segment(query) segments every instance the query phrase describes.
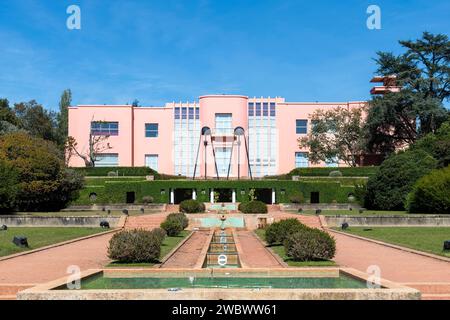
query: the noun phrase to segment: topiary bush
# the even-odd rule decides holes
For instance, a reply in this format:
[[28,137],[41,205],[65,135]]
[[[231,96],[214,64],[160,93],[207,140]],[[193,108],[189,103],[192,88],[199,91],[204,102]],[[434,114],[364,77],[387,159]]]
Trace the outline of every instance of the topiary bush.
[[145,196],[142,198],[142,202],[145,204],[149,204],[154,202],[154,198],[151,196]]
[[253,201],[245,202],[239,204],[238,209],[240,211],[244,213],[250,214],[257,213],[266,213],[268,212],[267,205],[263,202],[256,200]]
[[179,219],[175,219],[171,218],[173,219],[167,219],[159,226],[166,232],[169,237],[173,237],[179,235],[179,233],[183,230],[183,226],[181,221]]
[[201,213],[205,211],[205,204],[197,200],[185,200],[181,202],[179,206],[180,210],[180,212],[187,213]]
[[166,219],[168,220],[173,219],[177,220],[180,222],[183,229],[183,230],[187,228],[189,224],[189,221],[187,217],[184,213],[172,213],[168,215]]
[[335,170],[336,171],[332,171],[329,173],[329,177],[342,177],[343,175],[341,171]]
[[369,209],[388,210],[404,210],[405,204],[408,193],[412,190],[414,183],[421,177],[427,174],[436,167],[437,161],[426,152],[422,150],[413,150],[399,153],[391,156],[383,162],[375,176],[369,178],[364,201],[364,206]]
[[309,228],[305,228],[300,231],[288,235],[284,243],[286,255],[295,261],[305,261],[326,260],[330,260],[335,256],[336,246],[334,238],[322,230]]
[[160,256],[162,240],[160,231],[151,231],[137,229],[133,230],[126,230],[114,234],[109,243],[108,252],[109,259],[115,260],[121,263],[142,263],[157,262]]
[[450,167],[443,168],[445,169],[434,170],[429,174],[419,179],[414,186],[412,192],[408,195],[407,202],[407,210],[411,213],[425,213],[446,214],[450,214]]
[[289,196],[289,202],[297,204],[304,203],[304,197],[302,192],[298,192],[298,191]]
[[287,237],[290,234],[304,230],[307,226],[303,224],[295,218],[291,218],[289,219],[285,219],[271,224],[266,228],[265,237],[266,242],[270,245],[279,244],[283,244]]

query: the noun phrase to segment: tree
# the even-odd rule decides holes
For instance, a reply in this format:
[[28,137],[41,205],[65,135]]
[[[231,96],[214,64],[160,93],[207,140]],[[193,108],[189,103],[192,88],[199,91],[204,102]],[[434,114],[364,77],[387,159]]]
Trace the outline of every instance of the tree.
[[65,89],[62,94],[59,103],[59,112],[57,116],[57,127],[56,132],[57,130],[58,143],[60,146],[64,146],[66,141],[68,137],[68,109],[72,102],[72,94],[70,89]]
[[363,119],[362,114],[363,110],[359,108],[349,108],[340,107],[330,110],[316,110],[311,117],[313,125],[313,128],[307,137],[299,139],[300,148],[309,148],[308,158],[312,163],[316,163],[333,159],[338,159],[353,167],[357,166],[357,157],[363,152]]
[[438,167],[447,167],[450,163],[450,119],[442,124],[440,128],[434,133],[430,133],[417,141],[411,147],[412,150],[423,150],[427,152],[435,158],[438,162]]
[[62,209],[72,200],[76,198],[83,183],[82,177],[72,172],[66,171],[59,149],[52,142],[35,137],[23,132],[18,132],[0,136],[0,160],[17,170],[18,190],[15,200],[16,208],[22,211],[56,211]]
[[408,196],[407,201],[407,208],[410,213],[422,213],[445,214],[450,214],[450,167],[431,171],[429,174],[422,177],[416,182],[412,191]]
[[364,135],[369,151],[385,154],[389,154],[402,147],[413,143],[422,136],[430,132],[434,132],[447,117],[447,112],[442,105],[437,99],[425,98],[409,89],[405,89],[398,93],[389,93],[381,97],[375,97],[370,101],[368,114],[364,129]]
[[4,213],[8,213],[13,211],[18,190],[18,173],[14,167],[2,159],[0,162],[0,214]]
[[87,152],[83,152],[78,150],[78,143],[74,137],[69,136],[66,142],[65,148],[66,158],[66,163],[69,163],[72,156],[75,155],[81,158],[85,163],[85,167],[95,167],[95,163],[97,160],[98,155],[107,150],[113,149],[112,148],[109,143],[105,142],[108,140],[109,136],[96,136],[91,133],[89,136],[89,146]]
[[427,174],[436,167],[437,161],[425,151],[421,150],[409,151],[402,151],[397,154],[392,155],[382,163],[379,169],[375,175],[369,178],[366,191],[364,205],[369,209],[392,210],[404,210],[407,196],[416,181],[422,176]]
[[403,87],[421,95],[425,99],[429,98],[436,99],[442,102],[450,99],[450,42],[447,35],[440,34],[434,35],[428,32],[424,32],[421,39],[404,41],[399,41],[400,45],[407,50],[406,52],[397,56],[389,52],[377,52],[378,57],[375,60],[378,66],[377,73],[384,76],[393,75],[397,75],[399,83]]
[[398,83],[403,89],[400,93],[390,93],[380,97],[375,97],[369,102],[370,106],[366,128],[366,137],[368,148],[371,152],[377,152],[387,154],[394,152],[400,146],[411,143],[431,132],[435,132],[446,119],[449,112],[443,107],[443,101],[450,99],[450,42],[447,36],[442,34],[434,35],[424,31],[421,39],[413,41],[400,41],[401,46],[407,51],[397,56],[389,52],[377,52],[376,62],[378,66],[377,74],[385,76],[396,75]]
[[23,129],[30,133],[32,136],[55,142],[57,143],[58,141],[56,134],[56,125],[55,121],[56,115],[54,112],[50,112],[44,109],[42,105],[37,103],[35,100],[30,100],[32,101],[26,102],[18,103],[14,105],[14,110],[15,114],[18,119],[19,123],[19,128]]
[[19,121],[14,113],[14,111],[10,108],[8,99],[0,99],[0,121],[3,122],[7,122],[14,126],[18,126],[19,122]]

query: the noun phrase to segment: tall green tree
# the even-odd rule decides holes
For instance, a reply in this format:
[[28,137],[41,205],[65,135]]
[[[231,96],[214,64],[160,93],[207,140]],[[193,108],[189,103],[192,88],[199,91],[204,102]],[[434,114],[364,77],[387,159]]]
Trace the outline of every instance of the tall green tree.
[[65,143],[68,137],[68,109],[72,102],[72,94],[70,89],[66,89],[62,93],[59,104],[59,113],[57,116],[57,132],[58,142],[59,146],[64,146]]
[[32,136],[55,142],[57,143],[58,141],[56,133],[56,114],[53,112],[47,111],[42,105],[37,103],[35,100],[32,100],[28,102],[15,103],[14,110],[15,114],[18,119],[19,123],[19,128],[27,131]]
[[311,117],[313,128],[307,136],[299,139],[299,147],[309,149],[308,158],[313,163],[318,163],[321,161],[327,161],[331,159],[337,159],[344,162],[348,165],[353,167],[357,166],[357,159],[361,154],[364,149],[363,144],[363,122],[362,109],[358,108],[351,109],[343,107],[340,107],[329,110],[318,110],[313,113]]
[[410,144],[430,132],[435,132],[448,117],[448,112],[442,104],[450,99],[450,42],[447,36],[442,34],[434,35],[424,31],[422,38],[414,41],[410,40],[399,42],[406,52],[397,56],[389,52],[378,52],[375,60],[378,66],[376,73],[384,76],[397,75],[398,84],[404,89],[398,93],[389,93],[383,96],[376,96],[369,103],[369,110],[365,129],[365,133],[368,149],[372,152],[377,152],[385,154],[390,154],[400,147]]
[[403,41],[399,41],[400,45],[407,51],[397,56],[390,52],[377,52],[378,57],[375,60],[378,66],[377,73],[384,76],[391,75],[397,75],[398,79],[400,85],[414,92],[421,94],[423,98],[435,98],[442,102],[450,99],[450,42],[448,36],[443,34],[439,34],[435,35],[428,32],[424,32],[421,39]]

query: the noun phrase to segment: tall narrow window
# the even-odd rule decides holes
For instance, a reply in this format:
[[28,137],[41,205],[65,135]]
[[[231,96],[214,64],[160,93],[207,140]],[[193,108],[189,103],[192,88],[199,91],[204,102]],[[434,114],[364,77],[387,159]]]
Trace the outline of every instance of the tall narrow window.
[[307,153],[303,152],[299,152],[295,153],[295,167],[298,168],[305,168],[309,166],[309,162],[307,157]]
[[91,122],[91,134],[97,136],[118,136],[119,132],[119,123],[117,122],[102,122],[98,121],[96,122]]
[[307,126],[308,120],[301,119],[297,119],[296,122],[296,134],[307,134]]
[[159,125],[154,123],[148,123],[150,124],[145,124],[145,137],[152,138],[158,137],[158,129]]
[[215,115],[215,125],[216,133],[221,134],[230,134],[233,132],[232,123],[232,114],[219,114],[219,113]]
[[145,166],[150,168],[156,171],[160,170],[159,169],[158,162],[158,155],[146,155],[145,158]]

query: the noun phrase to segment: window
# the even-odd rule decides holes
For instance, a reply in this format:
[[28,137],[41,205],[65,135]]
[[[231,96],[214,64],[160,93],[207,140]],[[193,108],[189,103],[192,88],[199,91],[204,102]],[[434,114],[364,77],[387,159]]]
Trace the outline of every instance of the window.
[[256,111],[255,115],[257,116],[261,116],[261,103],[256,103]]
[[338,165],[339,161],[338,161],[337,157],[335,157],[330,159],[329,159],[325,161],[327,167],[338,167]]
[[299,134],[307,134],[307,126],[308,120],[307,120],[299,119],[301,120],[296,120],[296,133]]
[[118,136],[119,132],[119,123],[117,122],[91,122],[91,134],[97,136]]
[[158,124],[152,123],[148,124],[145,124],[145,137],[148,137],[153,138],[158,137]]
[[305,168],[309,166],[309,162],[307,157],[307,153],[303,152],[299,152],[295,153],[295,167],[298,168]]
[[118,154],[98,154],[94,157],[96,158],[95,165],[97,167],[114,167],[118,166]]
[[248,116],[252,116],[250,117],[254,116],[254,103],[249,103],[248,106]]
[[263,116],[267,117],[269,112],[268,110],[269,106],[268,103],[263,103]]
[[215,125],[216,133],[221,134],[230,134],[233,132],[232,123],[232,114],[219,114],[219,113],[215,115]]
[[158,171],[158,155],[146,155],[145,158],[145,166],[150,168],[156,171]]
[[270,103],[270,115],[271,117],[275,117],[276,114],[275,103]]

